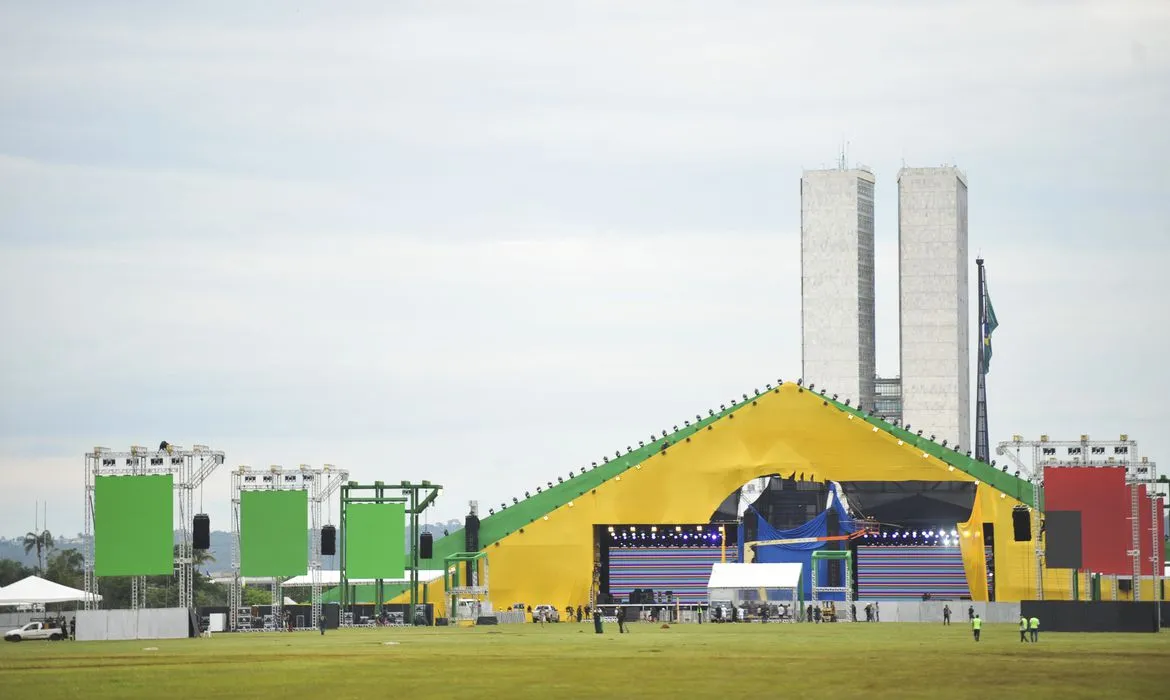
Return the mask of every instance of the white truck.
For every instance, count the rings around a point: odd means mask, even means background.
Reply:
[[[22,627],[8,631],[4,636],[5,641],[16,642],[27,640],[48,640],[57,641],[65,638],[64,630],[55,625],[44,622],[30,622]]]

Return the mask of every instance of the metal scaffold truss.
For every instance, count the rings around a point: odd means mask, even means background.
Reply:
[[[95,560],[94,536],[95,478],[99,476],[127,476],[172,475],[179,521],[175,554],[175,571],[179,581],[179,607],[194,609],[194,554],[192,538],[194,511],[194,493],[224,460],[224,453],[202,445],[194,445],[190,450],[163,442],[156,451],[140,446],[132,446],[128,452],[116,452],[104,447],[97,447],[85,456],[84,561],[85,610],[96,609],[99,584],[94,568]],[[134,576],[131,585],[131,609],[145,607],[145,577]]]
[[[1137,441],[1122,433],[1117,440],[1091,440],[1088,435],[1081,435],[1079,440],[1051,440],[1048,435],[1041,435],[1039,440],[1029,441],[1016,434],[1010,441],[999,442],[997,454],[1007,457],[1017,468],[1017,475],[1025,473],[1033,485],[1032,534],[1035,547],[1037,594],[1043,600],[1043,578],[1044,556],[1041,534],[1043,473],[1045,467],[1123,467],[1126,471],[1126,483],[1130,490],[1131,547],[1126,551],[1132,562],[1133,600],[1139,600],[1141,595],[1141,507],[1140,490],[1143,485],[1151,497],[1166,484],[1159,481],[1155,462],[1139,454]],[[1156,499],[1152,498],[1151,509],[1152,553],[1150,557],[1155,599],[1159,594],[1162,579],[1161,544],[1158,538],[1158,523],[1162,515],[1158,510]]]
[[[251,610],[244,606],[243,588],[245,582],[241,572],[241,493],[247,491],[302,490],[308,491],[310,529],[308,559],[311,584],[311,616],[307,626],[312,627],[320,617],[322,602],[322,557],[321,550],[322,506],[348,480],[348,472],[327,464],[318,469],[307,465],[286,469],[277,465],[264,469],[254,469],[245,465],[232,471],[232,562],[233,572],[229,604],[229,624],[232,631],[252,629]],[[279,578],[271,578],[271,612],[265,623],[264,629],[280,629],[283,603],[282,582]]]

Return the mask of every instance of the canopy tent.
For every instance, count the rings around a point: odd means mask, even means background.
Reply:
[[[710,601],[731,601],[734,606],[744,602],[789,602],[795,605],[801,600],[800,593],[803,566],[799,563],[714,563],[708,583],[708,595]]]
[[[88,594],[84,591],[72,588],[34,576],[30,576],[0,589],[0,606],[54,603],[78,601],[84,600]],[[95,594],[94,599],[100,601],[102,596]]]
[[[320,570],[319,575],[319,583],[324,586],[340,586],[340,570]],[[287,580],[282,583],[282,587],[309,586],[313,584],[312,575],[302,575]],[[427,583],[442,578],[443,570],[425,570],[419,569],[418,574],[419,583]],[[410,583],[410,571],[408,568],[402,578],[388,578],[382,580],[386,585]],[[360,579],[351,578],[347,581],[351,585],[375,584],[375,579]]]

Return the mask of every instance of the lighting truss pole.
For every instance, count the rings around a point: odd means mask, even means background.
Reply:
[[[341,561],[340,568],[342,609],[348,609],[355,601],[350,600],[347,567],[346,534],[348,505],[358,503],[407,503],[406,512],[410,517],[409,531],[411,536],[410,597],[411,610],[408,620],[412,618],[418,601],[419,533],[419,517],[441,494],[442,486],[424,480],[417,484],[406,481],[395,484],[386,484],[380,481],[368,486],[352,482],[341,487]],[[380,615],[384,601],[383,583],[380,579],[375,582],[375,615]],[[366,491],[374,491],[373,497],[352,494]],[[402,496],[392,497],[385,494],[398,490]]]
[[[194,509],[194,492],[224,460],[224,453],[200,444],[188,449],[164,443],[165,447],[155,450],[133,445],[128,452],[116,452],[104,447],[95,447],[85,458],[84,567],[84,609],[96,609],[99,584],[95,571],[94,528],[95,483],[98,476],[123,476],[172,475],[179,522],[178,541],[175,546],[174,566],[179,582],[178,607],[194,609],[194,554],[192,536]],[[145,576],[133,576],[131,583],[132,610],[145,605]]]
[[[1079,440],[1071,441],[1052,440],[1046,435],[1041,435],[1038,441],[1026,441],[1019,435],[1014,435],[1011,441],[999,442],[996,454],[1008,457],[1022,472],[1027,472],[1033,487],[1033,502],[1032,535],[1035,546],[1037,588],[1039,599],[1043,600],[1043,549],[1040,537],[1043,473],[1044,467],[1123,467],[1126,471],[1126,482],[1131,491],[1131,548],[1127,552],[1133,563],[1134,600],[1140,599],[1140,537],[1139,486],[1156,483],[1156,464],[1139,455],[1137,442],[1123,433],[1118,440],[1091,440],[1088,435],[1081,435]],[[1155,520],[1154,533],[1154,560],[1160,559]],[[1031,465],[1022,458],[1025,450],[1031,450]],[[1161,576],[1155,562],[1155,592]]]
[[[309,571],[311,582],[311,618],[308,622],[310,627],[315,626],[321,612],[322,583],[321,578],[322,555],[320,549],[320,541],[322,506],[348,479],[348,472],[327,464],[318,469],[307,465],[286,469],[276,464],[263,471],[242,465],[232,472],[232,560],[233,574],[230,595],[229,609],[230,630],[239,631],[239,614],[243,606],[243,586],[241,547],[241,493],[248,491],[304,490],[308,492],[310,526],[308,552]],[[271,586],[271,611],[274,627],[279,627],[283,602],[280,579],[274,577]]]

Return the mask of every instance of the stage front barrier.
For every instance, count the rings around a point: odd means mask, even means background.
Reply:
[[[1041,638],[1045,632],[1158,632],[1158,602],[1123,602],[1025,601],[1020,605],[1025,616],[1039,618]]]
[[[76,613],[77,626],[76,637],[78,641],[102,641],[148,639],[175,639],[190,637],[190,624],[189,611],[184,608],[159,608],[155,609],[123,610],[98,610],[80,611]]]

